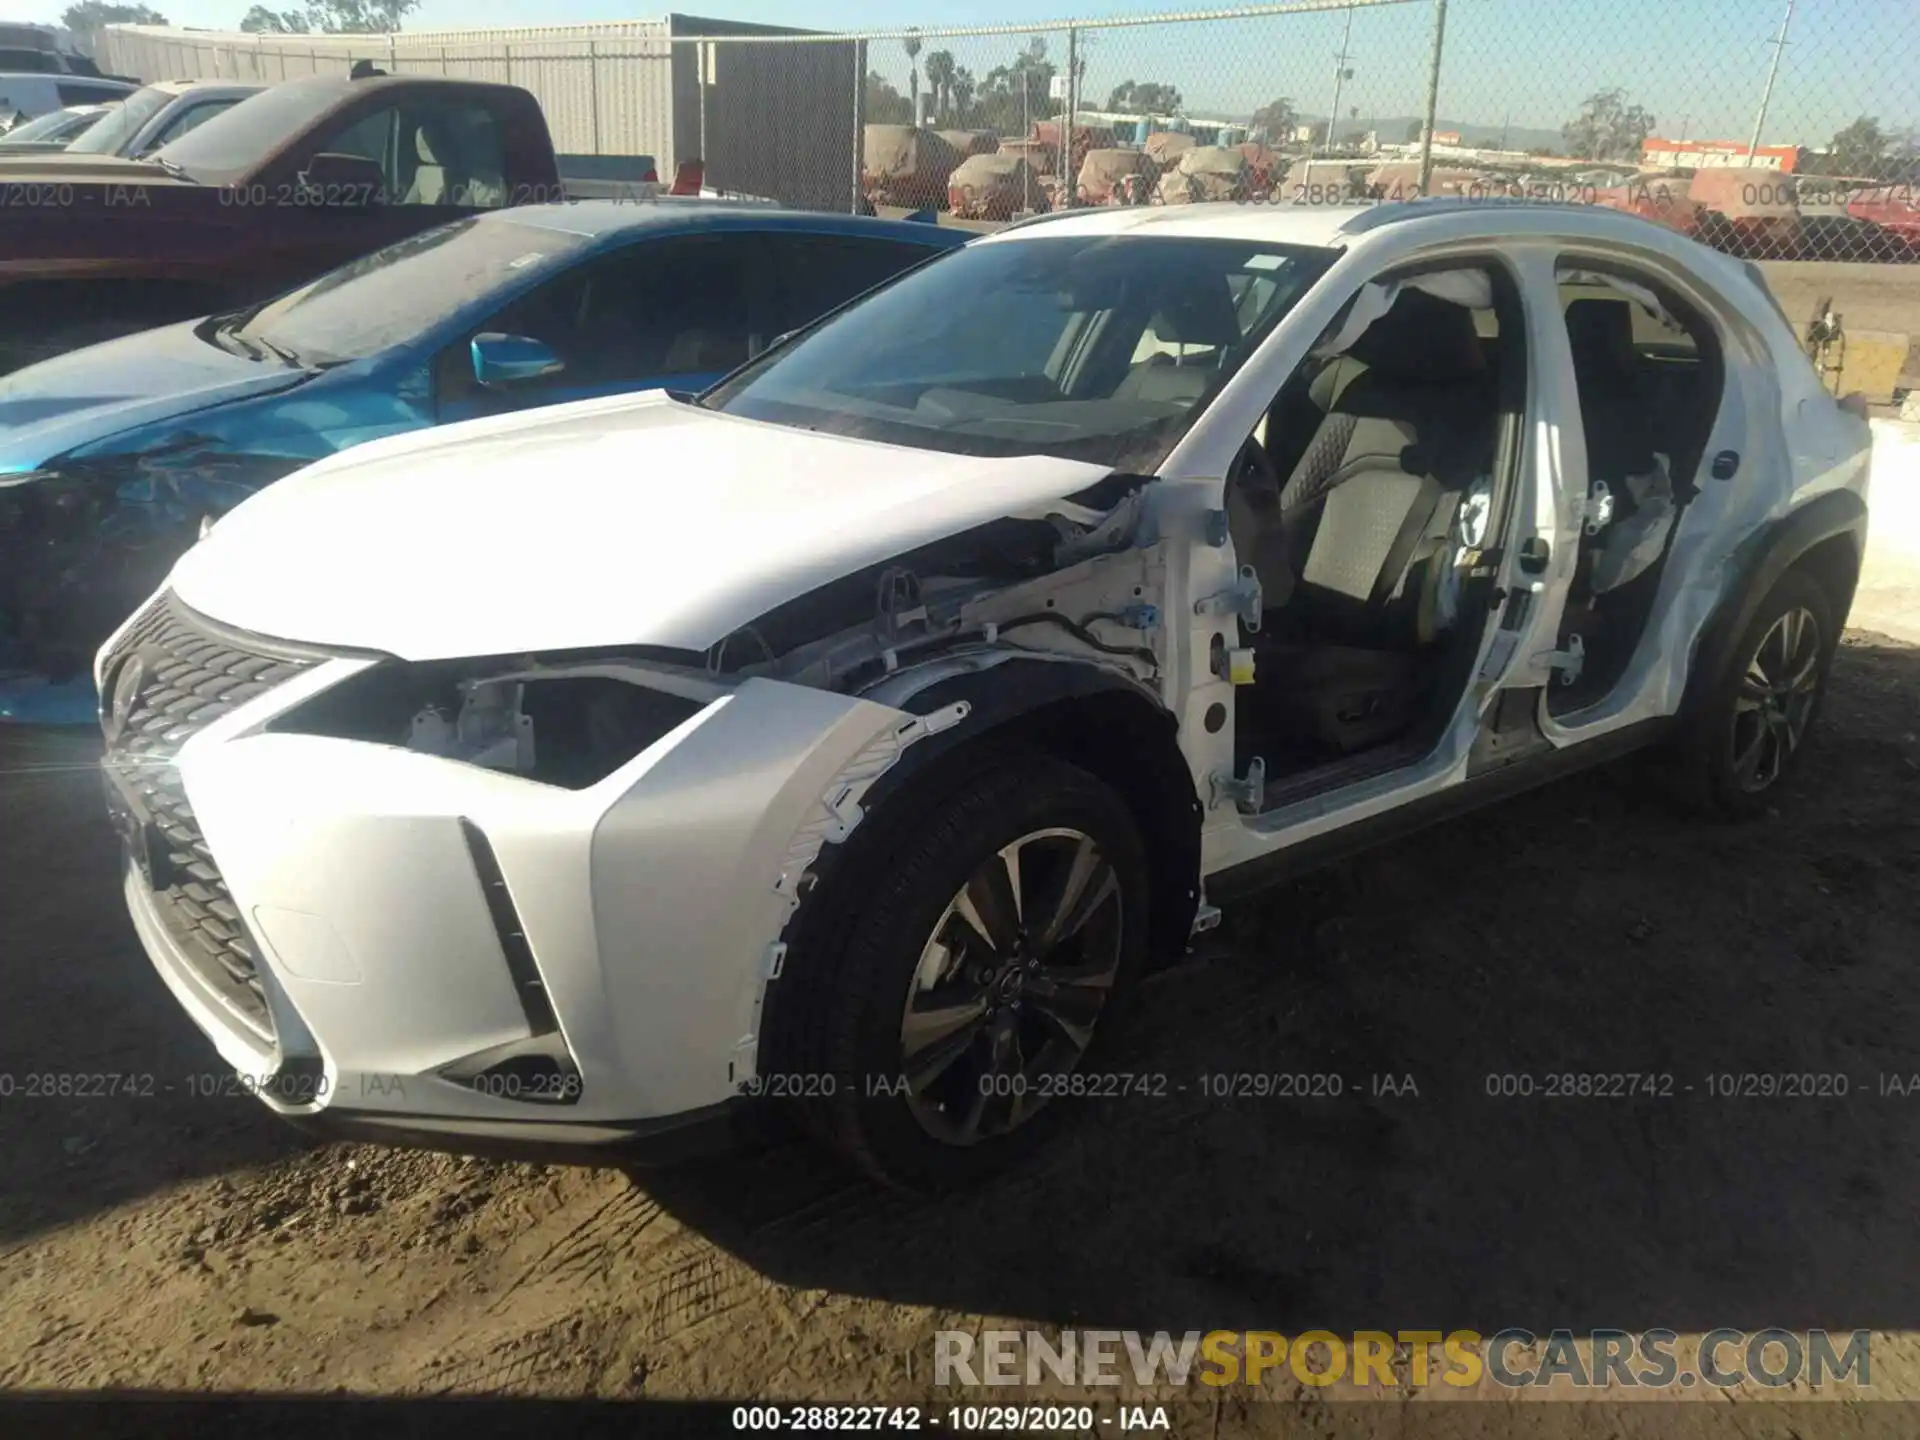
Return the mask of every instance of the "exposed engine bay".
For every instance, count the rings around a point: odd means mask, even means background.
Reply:
[[[965,669],[983,668],[1005,658],[1043,653],[1114,667],[1138,682],[1150,683],[1162,663],[1153,645],[1164,583],[1161,547],[1134,548],[1142,490],[1134,484],[1106,511],[1074,503],[1039,518],[997,520],[830,582],[736,630],[704,653],[630,647],[617,652],[418,663],[380,662],[280,719],[273,728],[392,744],[576,789],[596,783],[746,678],[763,678],[897,703],[939,675],[928,662],[964,658]]]

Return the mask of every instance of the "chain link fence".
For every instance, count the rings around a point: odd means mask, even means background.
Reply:
[[[1630,210],[1750,258],[1910,263],[1920,245],[1920,8],[1861,0],[1628,0],[1606,7],[1542,0],[1301,0],[1239,9],[1022,26],[907,28],[853,35],[804,33],[679,16],[656,22],[345,37],[223,35],[122,26],[106,32],[111,68],[152,78],[233,77],[270,82],[339,70],[362,58],[395,72],[441,74],[522,84],[541,100],[558,150],[579,154],[651,154],[668,167],[699,157],[709,186],[810,208],[891,212],[932,208],[953,222],[984,224],[1076,204],[1175,204],[1214,197],[1293,205],[1348,204],[1427,193],[1571,200]]]

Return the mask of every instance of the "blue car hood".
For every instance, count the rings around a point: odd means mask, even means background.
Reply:
[[[128,430],[185,415],[225,402],[286,389],[310,377],[313,371],[233,355],[196,337],[197,322],[185,322],[88,347],[23,369],[0,379],[0,472],[28,470],[57,455]]]

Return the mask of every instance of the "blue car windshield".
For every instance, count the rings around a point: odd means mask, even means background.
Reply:
[[[746,418],[932,450],[993,456],[1045,453],[1139,473],[1152,472],[1218,391],[1337,255],[1332,250],[1212,237],[1039,234],[972,243],[901,278],[748,367],[702,397],[704,406]]]
[[[463,219],[405,239],[341,267],[254,310],[227,331],[243,343],[250,342],[307,364],[321,365],[371,357],[397,345],[415,340],[462,308],[539,274],[550,274],[591,243],[581,235],[515,223],[502,215]]]

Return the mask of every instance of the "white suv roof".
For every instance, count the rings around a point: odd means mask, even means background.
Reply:
[[[248,94],[267,88],[264,83],[197,79],[175,79],[152,82],[146,87],[177,96],[197,91],[213,91]]]

